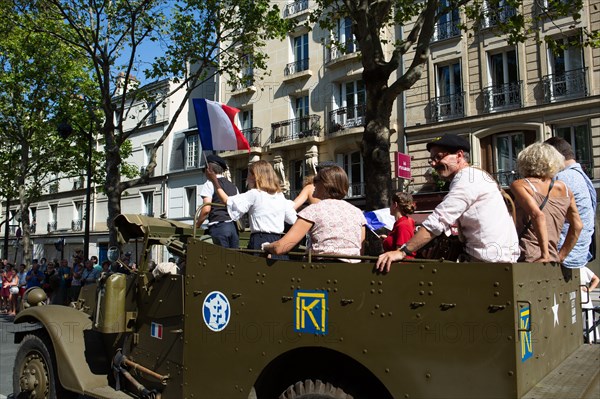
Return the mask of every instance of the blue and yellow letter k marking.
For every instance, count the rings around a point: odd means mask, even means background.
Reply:
[[[319,291],[295,290],[295,332],[301,332],[322,335],[327,334],[327,291]]]

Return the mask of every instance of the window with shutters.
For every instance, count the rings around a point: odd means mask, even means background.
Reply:
[[[201,149],[199,138],[196,130],[188,132],[182,132],[174,135],[172,145],[169,166],[169,172],[199,168],[201,165],[200,153]]]

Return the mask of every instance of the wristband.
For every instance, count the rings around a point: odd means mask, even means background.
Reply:
[[[402,252],[407,256],[412,256],[412,252],[407,249],[407,245],[406,243],[402,245],[398,250]]]

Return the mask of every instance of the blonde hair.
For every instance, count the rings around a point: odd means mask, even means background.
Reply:
[[[411,194],[403,192],[396,192],[392,198],[392,202],[398,204],[398,208],[403,215],[409,215],[414,213],[416,207],[413,198]]]
[[[539,178],[553,178],[564,166],[564,156],[557,151],[553,146],[543,143],[534,143],[527,147],[519,153],[517,161],[518,171],[522,178],[532,177]]]
[[[281,192],[281,188],[279,183],[279,179],[274,170],[272,165],[268,162],[264,160],[260,160],[253,163],[249,166],[249,173],[252,173],[255,179],[256,188],[262,191],[264,191],[270,194]]]

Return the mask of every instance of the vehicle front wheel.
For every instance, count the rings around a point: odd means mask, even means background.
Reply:
[[[332,384],[323,382],[319,380],[314,381],[312,380],[307,380],[305,381],[300,381],[289,387],[279,397],[279,399],[353,399],[351,395],[346,394],[342,389],[334,387]]]
[[[42,398],[55,399],[70,396],[67,392],[64,392],[58,380],[55,356],[50,340],[45,333],[36,333],[25,336],[16,354],[13,372],[13,392],[15,398]]]

